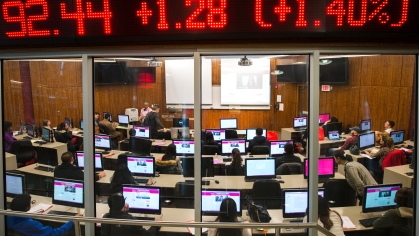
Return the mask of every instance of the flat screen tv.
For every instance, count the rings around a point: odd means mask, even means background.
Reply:
[[[276,66],[276,70],[282,71],[283,73],[279,75],[277,75],[277,82],[282,82],[303,83],[307,83],[308,81],[308,66],[305,64],[293,64],[291,65],[278,65]]]
[[[331,63],[329,64],[324,65],[320,65],[320,83],[323,84],[347,84],[348,80],[348,69],[349,63],[348,58],[344,57],[346,58],[331,58],[326,60],[331,60]],[[319,60],[322,61],[322,59]]]

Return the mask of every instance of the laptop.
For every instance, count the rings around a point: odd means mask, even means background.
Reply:
[[[332,130],[334,131],[329,131],[328,134],[328,139],[331,141],[338,141],[340,140],[339,131],[337,130]]]

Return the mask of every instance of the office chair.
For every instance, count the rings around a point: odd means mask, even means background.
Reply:
[[[395,150],[389,153],[385,156],[381,166],[382,166],[383,172],[386,167],[404,165],[407,163],[406,158],[406,156],[403,150],[399,149],[397,150]]]
[[[250,154],[253,155],[269,155],[270,151],[268,146],[267,146],[258,145],[253,147]]]
[[[347,183],[346,179],[331,179],[324,183],[322,187],[324,188],[324,198],[329,201],[329,206],[332,207],[356,206],[357,201],[356,197],[356,193],[354,189]]]
[[[275,180],[269,179],[262,179],[254,182],[252,190],[252,197],[256,205],[257,204],[266,206],[269,209],[281,209],[282,207],[281,201],[282,199],[282,191],[279,182]]]
[[[194,207],[194,185],[193,183],[179,182],[175,184],[174,197],[175,195],[174,204],[177,208],[186,208],[193,209]]]
[[[9,152],[15,155],[16,155],[17,162],[18,167],[20,167],[28,165],[35,163],[34,152],[32,142],[29,140],[15,140],[17,141],[13,142],[11,148]]]
[[[226,165],[225,168],[225,174],[228,176],[243,176],[245,175],[245,171],[243,166],[238,166]]]
[[[302,174],[304,173],[303,166],[301,163],[283,163],[283,164],[279,166],[276,170],[276,175],[287,175],[298,174]]]
[[[110,132],[108,128],[102,123],[100,123],[98,124],[100,133],[103,134],[110,135]]]
[[[218,146],[216,145],[203,145],[203,148],[202,155],[211,155],[220,154],[220,151]]]
[[[238,137],[237,131],[234,129],[226,129],[225,132],[226,132],[225,135],[226,139],[237,139]]]
[[[152,142],[150,139],[146,139],[137,137],[130,137],[129,146],[129,151],[140,155],[150,155],[151,152]]]

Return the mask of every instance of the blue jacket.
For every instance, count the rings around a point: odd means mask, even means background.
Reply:
[[[40,222],[30,219],[32,218],[27,218],[11,216],[7,216],[7,227],[14,230],[26,235],[37,236],[58,236],[65,235],[71,229],[73,225],[73,221],[70,221],[58,228],[53,229],[52,227],[48,226],[43,226]]]

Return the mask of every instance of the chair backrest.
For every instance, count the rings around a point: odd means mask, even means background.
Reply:
[[[261,179],[263,180],[258,180],[254,182],[252,190],[252,197],[256,205],[257,204],[263,205],[265,206],[269,209],[281,209],[282,207],[282,192],[280,184],[278,181],[269,179]]]
[[[174,203],[177,208],[188,208],[193,209],[194,207],[194,185],[193,183],[181,182],[176,182],[174,193],[175,199]]]
[[[98,124],[100,133],[107,134],[105,135],[110,135],[110,131],[109,130],[106,126],[105,124],[101,123]]]
[[[303,165],[300,163],[283,163],[283,164],[279,166],[276,170],[276,175],[286,175],[299,174],[303,174],[304,172]]]
[[[406,163],[406,156],[403,150],[399,149],[397,149],[387,154],[384,159],[382,163],[382,168],[383,170],[387,167],[403,165],[407,164]]]
[[[15,140],[17,141],[13,142],[10,151],[10,153],[16,155],[17,162],[22,164],[29,161],[34,157],[33,152],[33,146],[31,141],[29,140]]]
[[[66,143],[69,141],[59,132],[55,131],[54,134],[55,139],[57,142]]]
[[[236,130],[234,129],[226,129],[226,133],[225,135],[226,139],[233,139],[238,138],[238,135]]]
[[[144,155],[150,155],[151,152],[152,142],[150,139],[145,139],[137,137],[133,137],[131,136],[130,138],[129,151],[137,154]]]
[[[226,172],[224,173],[229,176],[242,176],[246,175],[243,173],[245,172],[244,167],[240,165],[241,166],[237,166],[227,165],[225,167]]]
[[[323,184],[324,192],[324,198],[329,201],[329,206],[332,207],[356,206],[357,201],[356,196],[356,192],[348,183],[346,179],[331,179],[329,180]]]
[[[219,149],[217,145],[204,145],[203,148],[202,154],[205,155],[215,155],[216,153],[220,154],[220,153]]]
[[[255,146],[251,149],[251,155],[260,155],[267,154],[267,156],[270,152],[270,150],[268,146],[257,145]]]

